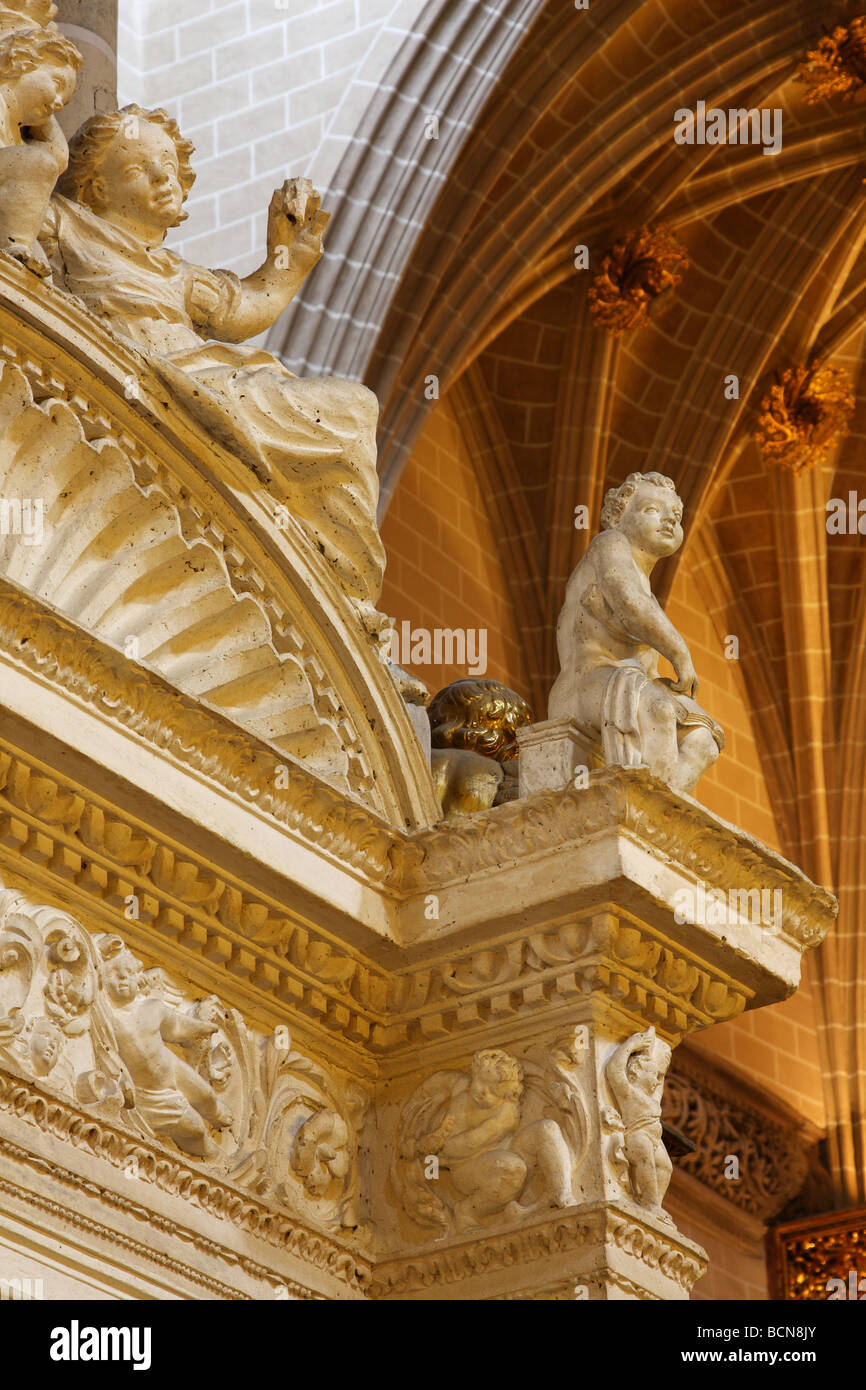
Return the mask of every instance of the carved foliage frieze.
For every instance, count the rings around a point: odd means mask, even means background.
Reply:
[[[89,933],[68,912],[34,903],[18,891],[0,889],[0,1066],[28,1077],[150,1147],[140,1161],[151,1162],[154,1142],[202,1163],[204,1168],[325,1229],[363,1234],[358,1172],[358,1137],[369,1099],[357,1084],[331,1074],[295,1048],[284,1026],[270,1035],[250,1028],[237,1010],[224,1005],[215,995],[196,996],[158,967],[146,968],[118,935]],[[129,1156],[138,1176],[134,1146]]]

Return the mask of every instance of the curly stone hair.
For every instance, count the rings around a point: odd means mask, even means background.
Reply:
[[[518,752],[516,737],[517,729],[532,722],[532,713],[526,701],[517,693],[494,680],[466,678],[451,683],[436,694],[428,707],[432,746],[436,748],[456,748],[472,750],[500,762],[516,757]]]
[[[46,32],[34,26],[25,25],[0,38],[0,82],[8,81],[37,69],[47,61],[52,61],[61,66],[70,66],[77,73],[82,67],[83,59],[77,48],[58,31]]]
[[[472,1078],[480,1076],[487,1080],[496,1084],[496,1088],[506,1098],[517,1103],[521,1099],[523,1088],[523,1074],[521,1066],[513,1057],[499,1049],[487,1049],[475,1053],[472,1060]]]
[[[160,127],[166,132],[174,144],[178,160],[178,177],[185,201],[196,177],[191,165],[191,159],[195,148],[192,142],[183,137],[175,120],[162,108],[146,110],[133,103],[115,112],[96,114],[85,121],[69,144],[69,165],[58,185],[58,192],[88,206],[93,206],[92,183],[99,173],[103,157],[115,137],[122,131],[127,132],[131,121],[142,120]],[[179,220],[186,218],[185,212]]]
[[[676,494],[676,487],[673,480],[657,472],[644,473],[632,472],[618,488],[612,488],[606,493],[602,509],[600,521],[601,529],[614,529],[618,524],[629,501],[640,484],[646,482],[669,490]]]

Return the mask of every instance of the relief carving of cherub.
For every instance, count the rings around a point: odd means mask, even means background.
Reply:
[[[185,1060],[177,1055],[169,1044],[191,1049],[216,1032],[218,1024],[208,1019],[193,1018],[155,997],[142,997],[142,965],[117,937],[105,937],[98,943],[102,964],[105,1015],[121,1061],[131,1081],[136,1110],[152,1131],[171,1138],[179,1148],[196,1157],[215,1158],[217,1150],[207,1128],[226,1129],[232,1124],[232,1115],[219,1098],[213,1086]]]
[[[420,1086],[404,1109],[398,1133],[398,1158],[392,1168],[392,1180],[408,1211],[419,1224],[466,1231],[498,1215],[509,1222],[536,1210],[574,1204],[571,1182],[572,1158],[558,1122],[547,1117],[525,1123],[521,1114],[524,1088],[522,1068],[512,1056],[495,1048],[474,1054],[470,1076],[451,1072],[436,1073]],[[436,1180],[444,1173],[454,1206],[436,1192]],[[436,1157],[437,1179],[427,1176],[429,1160]]]
[[[605,1074],[619,1113],[619,1121],[614,1121],[616,1132],[612,1146],[612,1159],[626,1166],[633,1196],[640,1205],[652,1210],[665,1221],[671,1219],[660,1209],[672,1175],[672,1164],[664,1144],[661,1114],[664,1081],[671,1057],[671,1047],[657,1036],[653,1027],[642,1033],[634,1034],[616,1049],[606,1063]]]

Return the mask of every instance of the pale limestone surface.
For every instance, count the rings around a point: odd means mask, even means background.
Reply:
[[[549,719],[572,719],[600,739],[605,763],[629,767],[646,766],[675,790],[690,792],[724,746],[722,728],[697,704],[698,679],[687,646],[661,608],[650,587],[650,576],[659,559],[675,553],[682,543],[682,505],[672,481],[657,473],[635,474],[607,494],[602,512],[602,528],[570,576],[557,626],[560,673],[549,695]],[[659,676],[658,658],[663,655],[675,669],[675,680]]]
[[[572,727],[556,727],[553,749],[527,734],[554,781],[503,805],[440,823],[429,762],[358,594],[307,525],[283,524],[274,476],[251,469],[237,433],[211,432],[185,387],[165,398],[177,351],[194,353],[191,302],[206,318],[230,283],[166,257],[147,236],[179,212],[184,174],[182,144],[163,119],[132,111],[91,131],[71,176],[87,207],[57,198],[44,235],[72,296],[7,257],[0,259],[0,481],[20,508],[0,547],[0,1116],[1,1278],[43,1277],[51,1297],[685,1299],[706,1265],[703,1250],[678,1232],[662,1206],[671,1168],[660,1137],[662,1086],[672,1050],[690,1033],[793,993],[804,954],[826,935],[837,905],[793,866],[675,791],[694,771],[712,725],[689,703],[676,756],[641,705],[651,666],[635,686],[639,742],[626,759],[608,756],[611,739],[635,736],[622,722],[600,727],[608,765],[566,782],[578,743]],[[630,569],[661,540],[647,500],[665,489],[642,481],[627,499],[613,551],[621,581],[675,660],[682,691],[659,695],[669,712],[695,692],[694,671]],[[317,255],[323,226],[314,191],[296,182],[274,201],[274,227]],[[732,907],[710,914],[682,908],[708,894]],[[773,917],[752,914],[747,891],[772,896]],[[151,277],[167,281],[161,318]],[[117,257],[131,278],[117,290]]]
[[[53,6],[23,2],[0,7],[0,248],[43,276],[50,272],[37,240],[54,184],[67,165],[67,144],[56,115],[72,96],[82,59],[77,49],[49,22]]]
[[[189,264],[162,246],[167,231],[183,218],[183,204],[194,177],[190,164],[191,147],[165,112],[132,107],[91,117],[70,143],[70,163],[40,235],[58,285],[76,295],[149,360],[184,407],[245,460],[261,480],[272,483],[285,509],[307,526],[375,634],[380,626],[374,607],[381,588],[384,555],[376,524],[377,482],[375,436],[378,405],[372,393],[358,383],[329,378],[301,380],[292,376],[273,355],[242,343],[267,328],[286,307],[323,253],[322,239],[328,218],[312,185],[307,179],[289,179],[272,196],[268,212],[267,254],[260,267],[246,278]]]

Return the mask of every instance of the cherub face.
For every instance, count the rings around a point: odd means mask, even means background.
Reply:
[[[681,500],[673,491],[653,484],[639,484],[626,506],[617,528],[622,531],[639,547],[650,554],[661,557],[673,554],[683,542],[682,520],[683,508]]]
[[[103,155],[93,186],[98,211],[116,211],[126,218],[163,232],[178,223],[184,197],[178,174],[178,157],[172,138],[158,125],[142,119],[130,118],[120,129]]]
[[[470,1094],[474,1103],[484,1108],[488,1108],[500,1103],[509,1096],[511,1088],[511,1083],[508,1078],[500,1076],[493,1067],[479,1067],[473,1072],[470,1084]]]
[[[121,953],[105,967],[105,986],[110,997],[119,1002],[126,1003],[136,998],[139,990],[139,963],[130,956]]]
[[[40,125],[69,101],[75,87],[77,75],[71,66],[48,60],[39,67],[21,75],[15,84],[15,102],[20,123],[26,125]]]
[[[50,1020],[36,1020],[30,1035],[30,1055],[34,1070],[41,1076],[46,1075],[52,1070],[58,1059],[62,1042],[62,1033]]]

